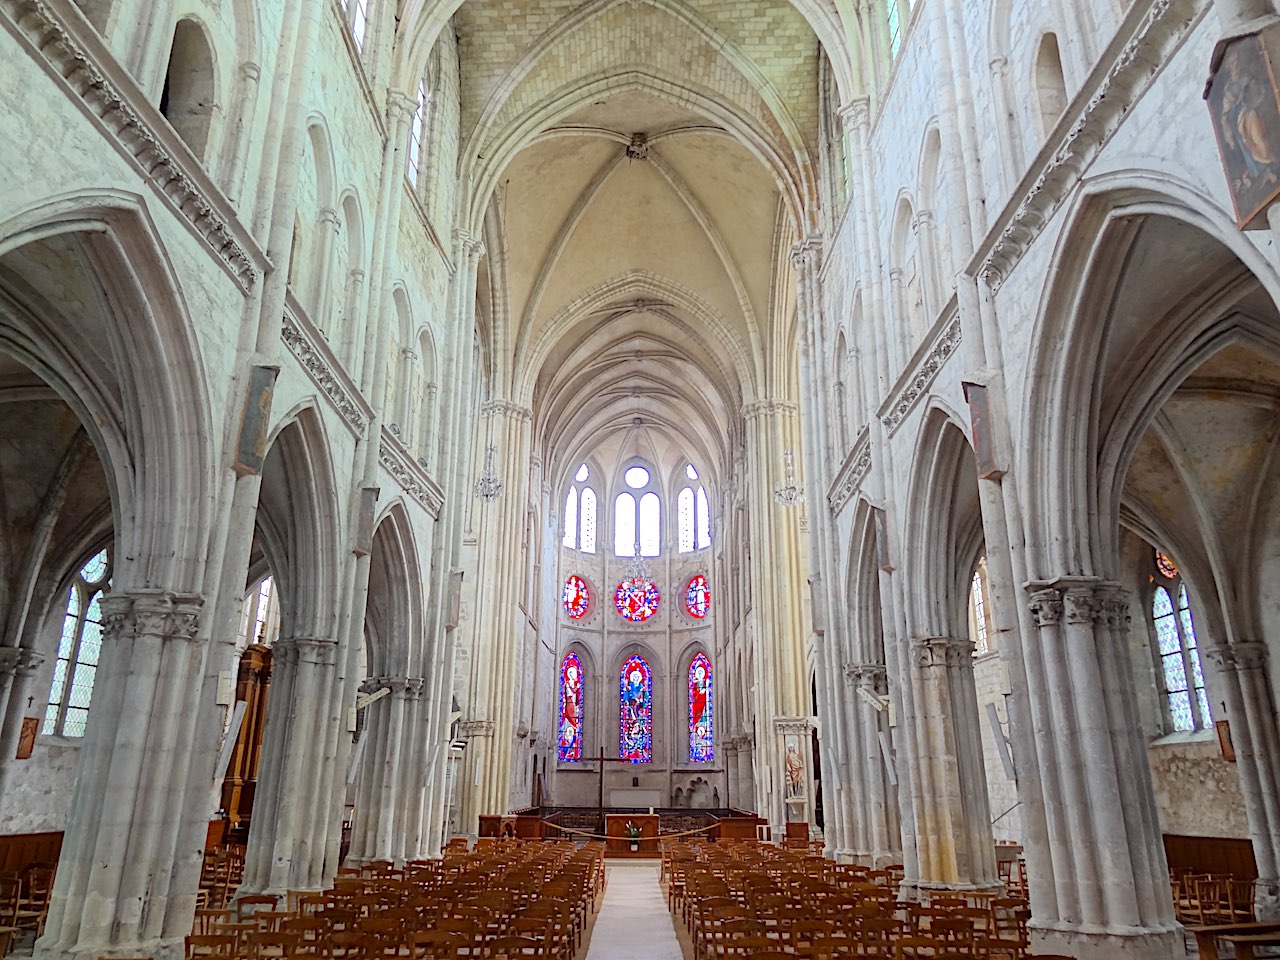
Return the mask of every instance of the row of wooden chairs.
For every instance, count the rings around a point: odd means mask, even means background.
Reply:
[[[0,927],[34,931],[37,936],[43,932],[50,904],[56,865],[49,863],[33,863],[17,873],[0,873]]]
[[[239,896],[231,907],[199,909],[187,947],[188,958],[240,958],[260,960],[299,956],[338,960],[407,957],[441,960],[539,957],[549,960],[573,960],[604,887],[603,846],[514,841],[493,849],[447,850],[443,860],[396,865],[383,862],[342,869],[329,890],[319,893],[295,891],[285,896]]]
[[[1028,955],[1027,910],[1024,900],[1002,896],[999,892],[941,893],[922,902],[901,901],[897,892],[903,877],[900,864],[879,870],[830,862],[807,850],[748,843],[739,845],[690,843],[674,845],[663,851],[669,906],[689,931],[697,960],[717,960],[782,956],[827,960],[848,957],[919,960],[1020,960]]]
[[[1255,921],[1253,881],[1229,875],[1187,872],[1180,875],[1171,874],[1171,888],[1177,918],[1182,923],[1192,925],[1205,925],[1246,923]]]

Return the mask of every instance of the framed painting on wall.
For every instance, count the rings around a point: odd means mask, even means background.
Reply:
[[[1280,41],[1280,34],[1273,29],[1225,41],[1215,53],[1213,73],[1205,93],[1239,227],[1243,229],[1266,227],[1265,211],[1280,194],[1280,93],[1276,85],[1271,46]]]

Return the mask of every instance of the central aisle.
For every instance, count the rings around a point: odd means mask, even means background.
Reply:
[[[677,938],[674,923],[659,883],[659,867],[656,861],[623,861],[610,862],[607,866],[607,888],[602,906],[595,920],[586,960],[683,960],[683,954]]]

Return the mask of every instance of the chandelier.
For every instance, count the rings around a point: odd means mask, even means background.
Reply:
[[[492,502],[501,496],[504,486],[495,469],[494,461],[495,447],[490,445],[487,451],[484,469],[476,481],[474,487],[475,495],[485,502]]]
[[[774,498],[776,502],[784,506],[792,507],[804,502],[805,496],[802,487],[796,482],[793,450],[785,450],[784,455],[784,480],[775,485]]]

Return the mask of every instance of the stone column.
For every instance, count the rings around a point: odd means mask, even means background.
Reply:
[[[1038,770],[1022,776],[1040,776],[1049,843],[1028,848],[1028,871],[1053,877],[1042,900],[1033,903],[1033,940],[1045,948],[1095,960],[1118,958],[1166,958],[1183,956],[1182,933],[1173,916],[1168,878],[1127,641],[1128,607],[1119,586],[1092,578],[1065,578],[1028,584],[1037,636],[1024,647]]]
[[[303,305],[311,312],[311,320],[328,340],[332,327],[332,310],[331,285],[334,266],[333,259],[340,223],[339,216],[334,209],[325,207],[320,211],[316,229],[317,246],[312,264],[300,264],[295,266],[295,273],[298,267],[313,271],[313,286],[309,303]]]
[[[34,950],[37,958],[93,958],[113,954],[182,954],[182,935],[190,929],[196,898],[195,884],[183,890],[184,868],[202,853],[208,817],[209,789],[182,789],[193,776],[205,771],[204,758],[192,757],[190,743],[202,679],[201,666],[206,638],[197,635],[203,598],[155,590],[108,594],[101,601],[104,637],[93,697],[45,931]]]
[[[1280,918],[1280,866],[1280,732],[1276,727],[1274,698],[1268,676],[1266,645],[1257,641],[1245,641],[1203,652],[1217,667],[1222,686],[1241,786],[1259,875],[1256,883],[1255,907],[1259,920]]]
[[[972,663],[974,644],[968,638],[925,637],[912,640],[910,674],[914,692],[915,715],[905,719],[914,744],[914,761],[918,774],[913,783],[913,801],[919,862],[918,877],[906,879],[919,888],[992,889],[998,886],[985,775],[982,764],[981,740]]]
[[[850,745],[856,752],[858,794],[849,798],[858,811],[859,832],[855,836],[852,854],[856,862],[875,867],[901,862],[902,852],[901,829],[896,786],[891,783],[886,771],[880,737],[891,734],[887,712],[878,712],[870,702],[873,698],[888,704],[887,668],[878,662],[845,665],[845,675],[853,694],[850,698],[850,711],[856,731],[856,743]]]
[[[0,651],[0,796],[4,791],[12,768],[25,713],[31,678],[46,659],[43,655],[22,647],[2,647]]]
[[[340,829],[339,822],[330,822],[330,795],[322,786],[332,781],[336,756],[325,749],[334,721],[346,713],[331,701],[336,688],[338,641],[328,638],[289,638],[274,643],[273,681],[262,755],[261,771],[255,798],[241,892],[282,894],[289,890],[319,890],[337,868],[337,863],[325,863],[329,834]]]
[[[415,766],[419,735],[415,720],[424,682],[421,678],[381,677],[362,682],[361,692],[366,694],[389,688],[391,693],[368,706],[362,737],[369,738],[362,752],[358,776],[356,815],[349,858],[359,861],[413,859],[417,851],[408,852],[409,830],[417,827],[413,803],[421,804],[421,789],[415,789],[415,780],[421,780],[422,769]]]

